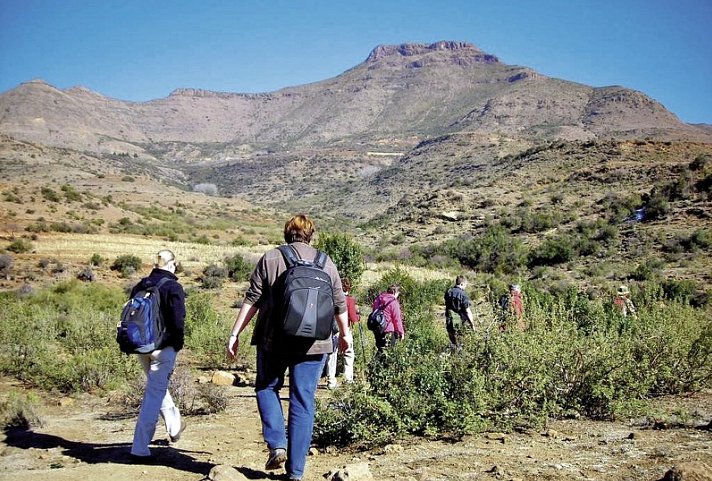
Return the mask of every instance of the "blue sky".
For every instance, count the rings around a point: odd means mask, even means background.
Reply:
[[[142,101],[165,97],[175,88],[188,87],[231,92],[265,92],[333,77],[363,61],[375,45],[450,40],[467,41],[511,64],[529,66],[543,74],[594,86],[619,85],[645,92],[687,122],[712,124],[712,0],[426,0],[312,0],[194,0],[0,0],[0,93],[38,77],[62,89],[80,85],[115,99]]]

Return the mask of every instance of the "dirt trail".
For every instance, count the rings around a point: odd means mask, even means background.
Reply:
[[[660,408],[671,412],[676,409],[694,414],[675,422],[655,426],[640,420],[633,422],[555,421],[543,432],[502,434],[492,433],[470,436],[457,442],[413,440],[365,452],[331,449],[308,457],[306,480],[321,480],[328,471],[354,462],[368,462],[375,479],[430,481],[451,480],[658,480],[670,467],[685,461],[698,460],[712,465],[712,433],[708,424],[712,418],[712,393],[708,392],[689,397],[659,400]],[[276,473],[263,473],[266,450],[261,439],[259,420],[252,387],[230,387],[228,410],[220,414],[188,417],[188,428],[180,442],[172,446],[160,440],[152,448],[158,455],[160,465],[142,466],[129,464],[128,454],[135,418],[122,415],[121,408],[102,398],[84,394],[68,405],[45,405],[42,414],[44,425],[32,431],[9,431],[0,440],[0,480],[106,480],[110,481],[139,480],[201,481],[215,464],[234,466],[250,479],[277,479]],[[162,428],[160,424],[155,438],[161,438]]]

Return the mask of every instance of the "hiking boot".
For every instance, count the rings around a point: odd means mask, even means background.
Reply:
[[[181,437],[182,432],[186,429],[186,424],[185,420],[181,418],[181,423],[179,431],[174,435],[169,435],[169,438],[171,443],[175,443],[179,441]]]
[[[327,385],[327,389],[332,390],[334,390],[338,388],[338,384],[335,380],[333,381],[329,381]]]
[[[267,461],[265,465],[265,470],[274,470],[281,469],[287,459],[287,454],[285,448],[276,448],[271,450]]]

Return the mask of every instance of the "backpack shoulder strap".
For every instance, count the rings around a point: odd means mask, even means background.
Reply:
[[[293,247],[289,245],[281,245],[277,247],[282,254],[286,264],[288,268],[298,263],[299,259]]]
[[[314,265],[321,269],[324,269],[326,264],[327,256],[323,251],[317,250],[317,252],[313,262]]]

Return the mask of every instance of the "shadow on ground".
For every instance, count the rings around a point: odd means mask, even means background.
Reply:
[[[6,428],[5,432],[7,445],[23,449],[44,449],[61,448],[64,455],[74,458],[89,464],[107,463],[112,464],[135,464],[130,457],[130,443],[115,443],[103,444],[71,441],[55,435],[34,432],[30,429],[18,428]],[[203,452],[186,451],[163,445],[151,448],[155,458],[154,465],[168,467],[207,476],[214,464],[197,460],[190,454],[211,454]]]

